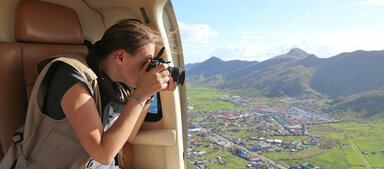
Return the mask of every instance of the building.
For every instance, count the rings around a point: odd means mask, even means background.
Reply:
[[[304,163],[300,165],[303,169],[321,169],[321,168],[309,163]]]
[[[193,129],[188,129],[188,134],[195,134],[202,133],[206,132],[206,130],[202,128],[191,128]]]
[[[281,144],[282,142],[282,140],[278,139],[274,139],[273,142],[275,144]]]
[[[302,124],[302,131],[304,136],[307,136],[308,135],[307,128],[306,124]]]
[[[255,145],[251,148],[249,150],[253,152],[258,151],[265,151],[272,148],[272,145],[268,143],[262,142],[260,143]]]

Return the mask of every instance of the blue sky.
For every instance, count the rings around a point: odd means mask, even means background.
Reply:
[[[235,60],[233,59],[262,61],[277,55],[286,53],[292,48],[297,47],[317,56],[323,58],[331,57],[340,53],[358,50],[384,50],[384,18],[384,0],[262,0],[173,0],[172,2],[179,25],[182,40],[185,63],[201,62],[213,56],[226,60]]]

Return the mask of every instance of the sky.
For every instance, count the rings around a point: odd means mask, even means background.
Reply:
[[[191,63],[202,62],[213,56],[226,60],[242,60],[263,61],[272,57],[286,53],[293,48],[299,48],[320,58],[328,58],[344,52],[351,52],[357,50],[384,50],[384,13],[384,0],[172,0],[181,36],[185,63]]]

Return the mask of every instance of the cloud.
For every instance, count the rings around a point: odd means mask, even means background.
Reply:
[[[382,0],[365,0],[361,1],[348,4],[350,6],[366,5],[384,5],[384,1]]]
[[[210,56],[215,56],[225,60],[252,60],[263,61],[275,56],[281,55],[286,53],[293,48],[299,48],[310,54],[314,54],[319,57],[326,58],[334,56],[344,52],[350,52],[358,50],[384,50],[384,34],[380,30],[370,29],[361,30],[360,29],[346,31],[333,33],[321,34],[303,37],[295,36],[294,38],[275,41],[276,43],[272,43],[266,44],[261,42],[257,43],[232,43],[221,47],[213,51]]]
[[[211,56],[215,56],[220,58],[224,60],[249,60],[253,61],[255,60],[259,61],[263,61],[275,56],[283,54],[288,52],[291,48],[295,47],[294,45],[285,43],[286,44],[282,44],[275,46],[266,47],[259,44],[251,44],[247,43],[249,44],[227,44],[227,45],[220,48],[211,53]]]
[[[179,27],[183,43],[197,43],[204,44],[211,43],[211,40],[217,36],[218,34],[219,33],[215,31],[206,24],[187,24],[180,22],[178,22]]]
[[[250,35],[246,35],[242,37],[242,39],[247,40],[261,39],[262,39],[266,38],[262,36],[254,36]]]
[[[368,15],[368,11],[362,11],[364,12],[360,12],[359,15],[365,17]]]

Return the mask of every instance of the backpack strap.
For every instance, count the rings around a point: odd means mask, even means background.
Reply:
[[[3,159],[0,163],[0,168],[3,169],[12,169],[21,167],[22,168],[26,168],[26,164],[27,164],[25,156],[23,154],[22,150],[21,143],[23,140],[23,132],[24,126],[21,126],[17,131],[13,137],[12,139],[13,143],[9,148]]]
[[[23,141],[23,132],[24,126],[20,127],[22,128],[19,128],[12,138],[13,143],[12,147],[13,145],[16,149],[16,158],[14,163],[12,167],[12,168],[14,167],[18,168],[19,167],[26,168],[27,166],[27,162],[22,150],[22,146],[21,142]],[[17,163],[17,167],[16,165]]]

